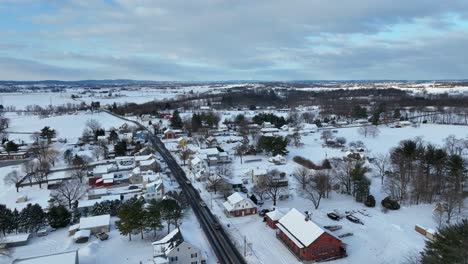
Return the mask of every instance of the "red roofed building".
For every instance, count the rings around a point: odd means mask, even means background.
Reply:
[[[343,246],[341,240],[333,235],[325,231],[304,215],[295,209],[292,209],[277,222],[277,236],[301,261],[317,261],[330,260],[345,257],[347,256],[346,251]]]

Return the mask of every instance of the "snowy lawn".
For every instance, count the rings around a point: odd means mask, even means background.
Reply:
[[[48,126],[57,131],[57,138],[65,138],[71,142],[76,141],[81,136],[83,131],[86,126],[86,122],[90,119],[95,119],[106,129],[119,127],[125,122],[118,118],[104,112],[95,113],[87,112],[79,112],[78,114],[68,115],[53,116],[45,118],[39,118],[39,116],[27,115],[17,115],[9,112],[6,116],[10,119],[10,126],[8,131],[13,132],[23,132],[30,133],[37,132],[45,126]],[[10,140],[22,140],[29,143],[31,140],[30,135],[26,134],[10,134],[9,136]]]

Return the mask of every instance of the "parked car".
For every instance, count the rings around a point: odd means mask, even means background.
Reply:
[[[190,180],[187,180],[186,183],[187,185],[191,185],[191,184]]]
[[[37,237],[47,236],[48,234],[48,229],[46,228],[42,229],[41,229],[36,232]]]
[[[200,204],[200,206],[205,207],[207,206],[205,202],[201,201]]]
[[[100,239],[102,241],[106,240],[110,237],[109,236],[108,234],[104,232],[100,232],[100,233],[95,234],[96,238]]]
[[[264,217],[266,214],[267,213],[271,211],[268,209],[261,209],[263,210],[259,211],[259,216]]]
[[[128,187],[128,190],[134,190],[140,188],[138,186],[132,185]]]
[[[239,189],[244,193],[248,193],[248,189],[245,187],[243,186]]]
[[[264,205],[264,201],[262,200],[258,201],[257,200],[257,205],[261,206]]]
[[[350,221],[354,223],[360,224],[364,224],[360,221],[360,219],[352,215],[347,215],[346,218]]]
[[[331,212],[332,213],[327,213],[327,216],[331,219],[336,221],[340,220],[340,216],[335,213]]]

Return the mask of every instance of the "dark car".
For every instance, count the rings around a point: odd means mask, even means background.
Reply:
[[[99,234],[98,232],[95,236],[102,241],[107,240],[109,237],[109,235],[104,232],[100,232]]]
[[[268,209],[264,209],[260,211],[259,212],[259,216],[264,217],[266,214],[267,213],[271,211]]]
[[[336,221],[340,220],[340,216],[335,213],[331,212],[333,213],[328,213],[327,216],[331,219]]]
[[[245,187],[243,186],[239,189],[244,193],[248,193],[248,189]]]
[[[133,186],[129,186],[128,189],[129,190],[134,190],[140,188],[137,186],[131,185]]]
[[[356,217],[352,215],[347,215],[346,218],[350,221],[354,223],[361,224],[362,224],[362,223],[359,218]]]

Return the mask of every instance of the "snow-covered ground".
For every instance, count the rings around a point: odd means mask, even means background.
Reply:
[[[14,134],[17,133],[30,133],[37,132],[45,126],[49,126],[51,128],[56,130],[58,138],[65,138],[69,141],[75,142],[82,134],[88,120],[93,119],[97,120],[102,125],[104,129],[117,128],[126,122],[105,112],[79,112],[71,115],[61,115],[42,118],[36,115],[18,115],[14,113],[7,113],[6,117],[10,119],[10,126],[7,130],[10,132],[9,137],[10,140],[16,140],[30,142],[31,140],[30,134]]]

